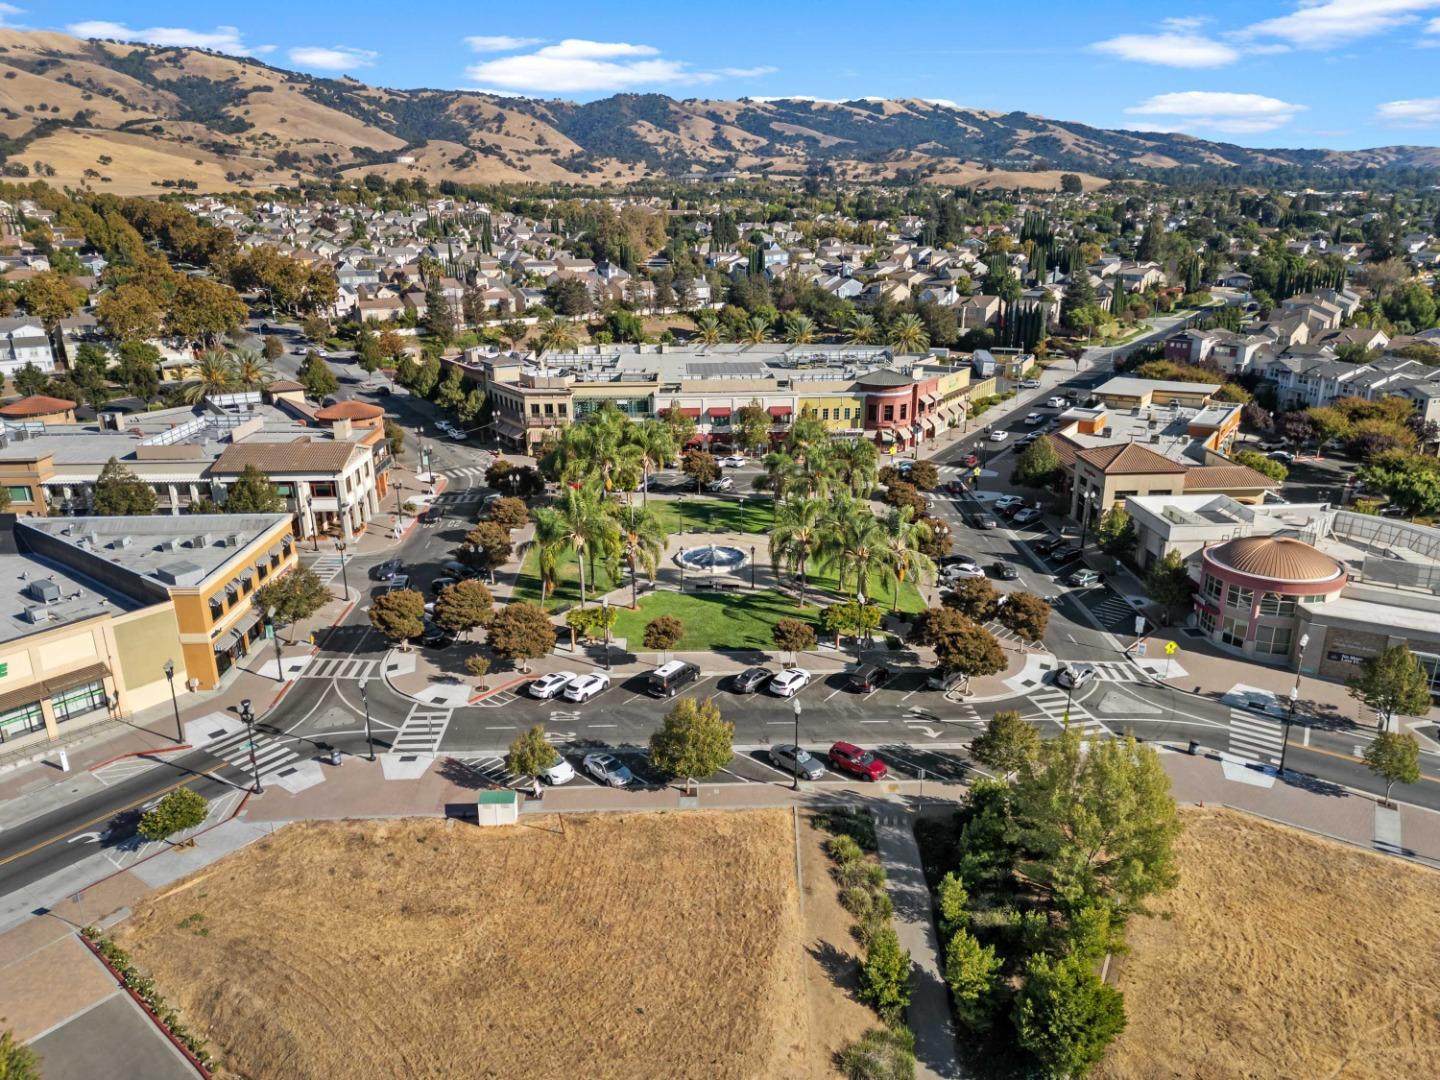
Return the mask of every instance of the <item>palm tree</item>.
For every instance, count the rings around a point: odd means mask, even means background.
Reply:
[[[769,338],[769,322],[762,316],[756,315],[751,317],[745,326],[741,334],[741,339],[743,343],[756,345],[765,343]]]
[[[722,331],[719,321],[713,313],[706,312],[697,319],[697,339],[707,346],[719,344],[722,337]]]
[[[773,451],[766,456],[763,463],[764,473],[763,477],[757,478],[756,485],[770,491],[774,500],[777,504],[786,498],[793,485],[796,466],[796,460],[786,449]]]
[[[642,501],[648,506],[648,484],[649,476],[672,461],[677,450],[673,434],[669,426],[659,421],[647,420],[637,424],[631,424],[626,431],[626,440],[638,450],[643,480],[643,490]]]
[[[792,344],[809,344],[815,341],[818,331],[816,325],[812,319],[804,314],[793,313],[786,318],[785,325],[785,340]]]
[[[929,347],[928,333],[919,315],[910,313],[900,315],[890,330],[889,343],[900,353],[922,353]]]
[[[847,343],[859,345],[873,345],[879,340],[879,331],[873,315],[866,313],[857,313],[850,322],[847,334]]]
[[[210,395],[228,392],[235,387],[235,366],[229,355],[221,351],[211,350],[202,354],[195,367],[195,381],[186,387],[184,394],[186,402],[196,405]]]
[[[532,512],[535,528],[533,540],[536,548],[542,588],[541,597],[542,602],[553,593],[557,584],[559,557],[568,544],[565,521],[562,515],[554,508],[537,508]]]
[[[867,439],[848,439],[836,441],[829,447],[829,460],[838,480],[845,484],[853,496],[866,496],[875,484],[878,462],[878,453],[875,443]]]
[[[273,365],[255,350],[244,349],[233,352],[233,372],[235,385],[244,390],[261,390],[277,379]]]
[[[537,359],[549,352],[571,352],[576,348],[578,339],[573,323],[568,319],[561,317],[552,317],[541,321],[538,327],[539,335],[536,342],[535,355]]]
[[[840,592],[845,593],[850,585],[864,602],[872,574],[880,573],[882,584],[888,584],[893,576],[893,561],[884,529],[865,503],[850,498],[843,498],[833,505],[822,530],[821,560],[835,569]]]
[[[615,508],[614,517],[619,530],[620,545],[628,562],[632,581],[632,608],[638,608],[638,578],[636,572],[636,561],[640,560],[653,584],[664,545],[664,532],[655,513],[644,507],[626,505]]]
[[[800,584],[800,606],[805,607],[807,571],[808,565],[821,549],[823,520],[826,507],[823,499],[793,499],[777,509],[770,539],[771,566],[783,564],[788,571],[798,574]]]
[[[892,510],[885,520],[884,529],[893,575],[892,611],[898,611],[899,593],[902,582],[909,580],[919,580],[922,576],[933,580],[935,569],[934,561],[920,549],[920,544],[931,536],[931,528],[926,522],[914,520],[914,507],[906,506]]]
[[[618,545],[618,528],[613,520],[605,511],[598,484],[587,484],[567,487],[556,508],[563,520],[565,540],[574,553],[579,570],[580,599],[582,608],[587,604],[586,581],[586,563],[588,558],[593,579],[595,557],[609,558]]]

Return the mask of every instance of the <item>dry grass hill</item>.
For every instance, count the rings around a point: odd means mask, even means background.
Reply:
[[[63,185],[128,194],[154,194],[181,183],[204,190],[271,187],[305,178],[369,171],[474,182],[531,181],[623,183],[652,176],[731,172],[796,177],[819,167],[842,179],[881,180],[905,176],[939,183],[1055,187],[1062,171],[1080,172],[1092,188],[1110,176],[1165,169],[1300,166],[1344,168],[1440,167],[1440,148],[1388,147],[1364,151],[1256,150],[1174,134],[1111,131],[1022,113],[998,113],[915,99],[824,102],[805,99],[677,100],[658,94],[620,95],[588,103],[503,97],[462,91],[384,89],[346,78],[319,78],[240,58],[194,50],[75,39],[64,34],[0,29],[0,152],[9,176],[43,176]]]

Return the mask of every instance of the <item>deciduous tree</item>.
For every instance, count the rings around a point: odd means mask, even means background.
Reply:
[[[497,500],[492,504],[488,512],[489,520],[506,529],[517,529],[522,527],[529,521],[529,511],[523,500],[512,497],[505,497]]]
[[[490,624],[488,640],[493,651],[498,655],[513,661],[522,661],[521,672],[529,672],[529,661],[546,656],[553,650],[556,638],[555,628],[540,606],[524,602],[512,602],[495,614]]]
[[[995,617],[999,602],[999,594],[989,579],[983,577],[961,578],[945,595],[942,602],[944,607],[956,609],[967,618],[977,623],[983,623]]]
[[[1146,576],[1146,592],[1150,599],[1163,606],[1168,616],[1175,609],[1189,604],[1194,587],[1183,558],[1178,550],[1172,550],[1160,559],[1153,562]]]
[[[1118,559],[1127,559],[1132,555],[1138,539],[1135,525],[1129,513],[1118,504],[1106,510],[1101,516],[1094,530],[1095,541],[1102,551]]]
[[[176,833],[197,827],[204,822],[208,813],[208,801],[196,792],[186,787],[181,787],[165,795],[156,806],[144,813],[141,817],[137,831],[142,838],[148,841],[164,841]]]
[[[387,592],[377,597],[372,601],[369,611],[369,618],[373,627],[384,637],[404,647],[409,640],[422,634],[424,630],[425,601],[421,593],[409,589]]]
[[[225,507],[227,513],[277,513],[285,510],[285,501],[267,475],[253,464],[246,464],[238,479],[231,485],[226,494]]]
[[[777,649],[783,652],[790,652],[794,658],[794,662],[798,664],[800,654],[814,647],[817,642],[814,627],[809,623],[794,619],[785,618],[777,621],[772,628],[772,639]]]
[[[443,589],[435,603],[434,618],[437,624],[453,634],[462,635],[489,624],[494,614],[494,601],[489,589],[481,582],[471,579],[459,581]]]
[[[969,748],[970,756],[977,762],[1007,776],[1025,771],[1032,767],[1038,756],[1041,740],[1036,728],[1022,719],[1021,714],[1014,710],[1004,710],[994,714],[983,732],[972,741]]]
[[[1005,654],[992,634],[951,608],[930,609],[921,615],[918,633],[920,640],[934,649],[940,665],[947,670],[960,672],[970,676],[983,676],[997,673],[1006,667]]]
[[[650,620],[644,628],[642,642],[645,648],[662,653],[669,653],[684,637],[684,626],[680,619],[673,616],[663,615]]]
[[[332,598],[328,589],[312,569],[304,566],[297,566],[281,577],[274,579],[255,592],[254,601],[257,608],[267,614],[273,610],[272,619],[276,625],[290,628],[292,645],[294,625],[314,615]]]
[[[1038,642],[1044,638],[1051,612],[1050,605],[1042,598],[1030,592],[1011,592],[1005,603],[999,606],[997,616],[1002,625],[1014,633],[1023,641],[1030,643]]]
[[[1413,784],[1421,780],[1418,739],[1411,733],[1382,731],[1368,744],[1363,753],[1363,760],[1369,769],[1386,783],[1385,802],[1390,803],[1393,786],[1397,783]]]
[[[94,488],[92,503],[92,513],[103,516],[145,516],[153,513],[157,504],[157,498],[153,488],[135,475],[131,470],[111,457],[101,471]]]
[[[682,462],[682,471],[696,482],[696,492],[700,492],[703,485],[713,482],[720,476],[719,466],[714,456],[704,450],[692,449],[685,453]]]
[[[1363,703],[1376,713],[1382,733],[1397,728],[1396,717],[1401,716],[1425,716],[1431,707],[1428,675],[1405,643],[1388,646],[1377,656],[1362,660],[1360,674],[1346,681],[1350,695]]]
[[[538,777],[560,760],[560,754],[546,738],[543,726],[537,723],[512,741],[506,759],[506,768],[512,775]]]
[[[688,697],[677,701],[668,712],[660,729],[652,734],[649,745],[651,763],[673,778],[700,779],[713,775],[730,762],[733,755],[734,724],[722,719],[718,705],[711,699],[700,702]]]

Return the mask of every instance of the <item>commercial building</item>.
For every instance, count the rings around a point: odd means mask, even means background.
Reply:
[[[172,693],[213,689],[263,633],[263,615],[253,603],[253,591],[296,565],[297,552],[289,514],[167,516],[0,519],[0,579],[10,582],[0,590],[0,753],[28,742],[42,742],[107,719],[123,718],[168,701]]]

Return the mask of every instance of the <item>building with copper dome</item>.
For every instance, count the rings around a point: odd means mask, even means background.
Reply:
[[[1194,598],[1198,625],[1215,644],[1267,659],[1288,658],[1298,637],[1296,627],[1302,607],[1337,599],[1347,583],[1347,572],[1337,560],[1298,538],[1273,535],[1242,537],[1202,549],[1200,587]]]

